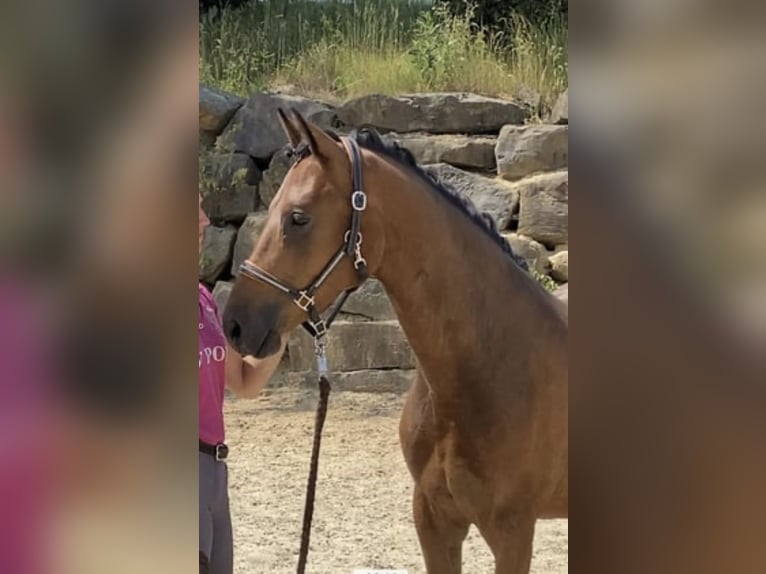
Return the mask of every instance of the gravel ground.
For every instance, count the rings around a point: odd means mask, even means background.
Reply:
[[[410,574],[425,573],[410,508],[412,484],[398,444],[398,421],[403,397],[396,394],[339,393],[332,395],[323,437],[311,547],[307,572],[318,574],[352,574],[355,568],[404,569]],[[230,491],[235,543],[235,573],[240,574],[279,574],[295,572],[312,439],[316,392],[278,389],[252,401],[228,399],[225,407],[230,458]],[[532,574],[563,574],[567,572],[568,524],[566,520],[538,521],[532,570]],[[464,574],[485,574],[494,570],[491,554],[476,530],[472,528],[464,548]]]

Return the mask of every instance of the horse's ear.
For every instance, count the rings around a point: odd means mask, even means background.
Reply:
[[[311,122],[305,120],[301,114],[296,110],[292,110],[292,115],[296,125],[301,135],[301,140],[309,147],[311,154],[321,161],[327,161],[344,156],[342,151],[334,140],[323,130]]]
[[[282,108],[278,108],[277,111],[280,123],[286,135],[291,146],[295,147],[301,142],[301,134]]]

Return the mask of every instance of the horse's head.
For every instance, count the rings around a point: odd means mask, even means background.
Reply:
[[[353,245],[346,252],[342,249],[353,220],[352,196],[353,192],[352,162],[344,144],[330,136],[295,112],[288,116],[280,110],[280,122],[294,150],[295,161],[269,208],[267,219],[253,251],[245,262],[229,298],[223,319],[224,331],[230,343],[240,353],[262,358],[275,353],[283,340],[292,329],[328,308],[339,294],[358,285],[362,279]],[[381,241],[374,238],[376,227],[374,210],[357,202],[357,207],[366,209],[357,212],[364,238],[362,251],[372,270],[380,257]]]

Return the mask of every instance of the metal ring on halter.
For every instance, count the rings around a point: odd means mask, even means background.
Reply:
[[[352,193],[351,200],[352,208],[356,211],[364,211],[367,206],[367,197],[365,192],[361,190],[357,190]]]
[[[315,331],[314,337],[315,341],[322,339],[326,334],[328,330],[327,326],[325,321],[320,319],[319,321],[315,322],[309,322]]]
[[[315,305],[315,300],[313,296],[309,296],[305,291],[301,291],[298,298],[293,299],[294,303],[302,310],[306,312],[313,306]]]
[[[357,232],[356,242],[355,245],[357,248],[361,247],[363,239],[363,237],[361,232]],[[348,244],[351,231],[352,230],[347,230],[344,236],[344,243]]]

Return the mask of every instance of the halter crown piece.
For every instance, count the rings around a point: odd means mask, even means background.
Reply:
[[[247,260],[240,265],[239,272],[245,277],[263,282],[290,296],[295,304],[303,311],[307,313],[308,319],[301,325],[314,339],[319,375],[328,374],[324,337],[349,296],[360,287],[368,277],[366,261],[362,255],[361,215],[367,207],[367,197],[362,184],[362,167],[361,154],[358,144],[350,138],[341,138],[351,163],[353,180],[353,190],[351,196],[351,216],[350,227],[344,234],[341,246],[310,285],[303,289],[296,289]],[[353,264],[360,281],[358,285],[341,293],[332,306],[326,318],[322,318],[317,310],[314,295],[346,255],[353,258]]]

